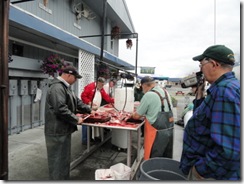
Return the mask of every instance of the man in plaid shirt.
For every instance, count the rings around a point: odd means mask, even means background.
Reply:
[[[183,144],[183,149],[181,157],[180,169],[187,175],[189,180],[240,180],[240,82],[232,71],[235,61],[233,52],[228,48],[223,45],[214,45],[206,49],[203,54],[199,55],[192,59],[200,62],[200,67],[206,81],[208,81],[211,85],[207,92],[206,98],[203,98],[203,93],[202,88],[198,88],[196,99],[194,101],[194,111],[193,115],[185,128]]]

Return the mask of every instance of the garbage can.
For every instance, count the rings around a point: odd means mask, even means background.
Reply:
[[[156,157],[158,158],[152,158],[148,160],[146,160],[141,163],[139,173],[138,180],[186,180],[187,175],[186,177],[179,168],[179,166],[180,162],[167,158],[162,158]]]

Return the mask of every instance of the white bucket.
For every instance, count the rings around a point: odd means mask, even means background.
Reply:
[[[112,173],[111,169],[97,169],[95,172],[95,180],[115,180],[115,178]]]
[[[131,168],[127,166],[122,163],[117,163],[119,164],[116,164],[110,167],[110,168],[112,172],[112,174],[115,178],[115,180],[130,180],[131,170]]]
[[[126,87],[128,88],[122,87],[124,88],[116,88],[115,91],[115,96],[114,101],[115,101],[114,105],[116,109],[121,110],[123,110],[124,107],[124,111],[129,112],[133,112],[134,110],[134,89],[132,88]]]

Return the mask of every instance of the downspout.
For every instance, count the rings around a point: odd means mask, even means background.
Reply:
[[[138,35],[137,33],[136,40],[136,52],[135,65],[135,69],[136,79],[138,76],[137,72],[138,62]]]
[[[103,0],[103,16],[101,30],[102,33],[101,38],[101,48],[100,57],[100,61],[103,61],[103,57],[104,43],[105,26],[106,24],[106,14],[107,4],[107,0]],[[96,80],[95,87],[95,88],[91,104],[91,109],[93,104],[93,99],[94,99],[97,87],[98,80],[97,82]],[[97,74],[97,78],[99,77],[98,75],[98,71]]]
[[[106,18],[107,4],[107,0],[103,0],[103,17],[101,29],[102,29],[101,32],[102,30],[101,41],[101,48],[100,57],[100,61],[103,61],[103,57],[104,43],[105,26],[106,24]]]
[[[0,25],[2,25],[0,29],[0,45],[1,43],[0,50],[0,154],[0,179],[3,180],[8,180],[8,99],[9,93],[8,66],[8,58],[9,36],[9,7],[10,1],[8,0],[2,0],[0,6],[1,11],[0,16]]]

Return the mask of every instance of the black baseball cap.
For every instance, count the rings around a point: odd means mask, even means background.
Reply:
[[[72,66],[69,66],[67,67],[63,70],[63,73],[71,74],[75,76],[75,77],[79,79],[83,77],[77,72],[76,68]]]
[[[203,54],[196,56],[192,58],[195,61],[200,61],[204,59],[206,57],[213,59],[215,59],[215,60],[226,64],[233,65],[235,64],[235,60],[233,51],[225,46],[223,45],[215,45],[208,47],[203,53]]]

